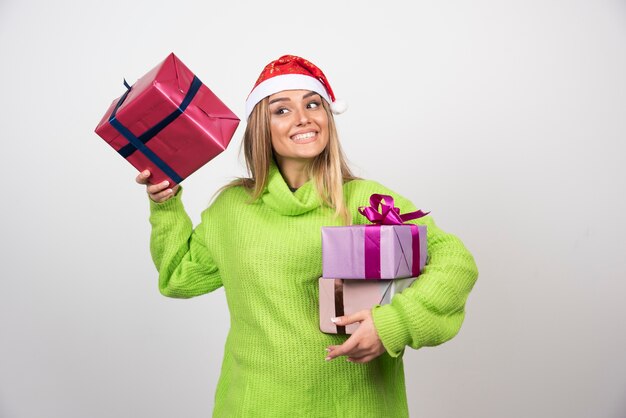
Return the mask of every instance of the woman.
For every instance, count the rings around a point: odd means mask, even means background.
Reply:
[[[416,348],[444,343],[458,332],[463,320],[465,301],[478,275],[472,256],[457,238],[438,229],[429,215],[413,222],[428,225],[429,262],[419,279],[392,300],[390,304],[335,319],[336,325],[361,324],[351,337],[325,334],[319,331],[318,279],[321,275],[321,226],[369,223],[356,211],[375,193],[391,195],[404,213],[416,210],[410,202],[377,183],[353,177],[340,149],[331,109],[341,111],[328,82],[320,69],[302,58],[289,55],[267,64],[246,102],[247,122],[243,145],[250,178],[240,179],[225,187],[210,207],[203,212],[200,224],[194,230],[181,202],[182,189],[164,184],[148,185],[149,172],[140,173],[136,181],[146,185],[151,201],[151,252],[159,274],[159,289],[165,296],[185,298],[201,295],[224,286],[231,319],[215,401],[214,416],[277,417],[408,417],[402,357],[405,346]]]

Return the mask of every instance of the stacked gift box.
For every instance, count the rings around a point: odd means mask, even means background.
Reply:
[[[424,216],[426,213],[418,211],[402,215],[390,196],[375,194],[370,197],[370,207],[359,207],[359,212],[370,220],[373,224],[322,228],[322,243],[323,275],[319,282],[320,328],[322,332],[334,334],[352,334],[360,324],[352,324],[345,327],[335,325],[330,318],[347,315],[379,305],[387,304],[395,294],[400,293],[414,282],[427,262],[426,225],[405,224],[406,221]]]

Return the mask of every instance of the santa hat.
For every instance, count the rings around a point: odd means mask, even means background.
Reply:
[[[278,59],[269,63],[263,70],[255,84],[246,101],[246,119],[248,118],[257,104],[266,97],[278,92],[285,90],[309,90],[317,93],[325,99],[330,105],[333,114],[339,114],[347,110],[347,103],[336,99],[325,75],[319,68],[309,61],[297,56],[291,55],[284,55]]]

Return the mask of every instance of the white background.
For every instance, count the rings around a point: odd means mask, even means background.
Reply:
[[[148,203],[143,189],[134,183],[135,170],[92,131],[113,99],[123,93],[122,77],[133,82],[172,51],[242,118],[245,98],[264,64],[288,52],[304,56],[323,68],[338,96],[349,102],[351,108],[337,119],[344,148],[357,174],[381,182],[432,213],[439,226],[459,236],[476,257],[481,276],[467,302],[467,317],[459,336],[440,347],[406,351],[407,390],[412,417],[626,417],[626,145],[626,2],[617,0],[437,1],[194,2],[188,1],[0,1],[1,252],[0,293],[0,418],[210,417],[229,320],[223,290],[188,301],[163,298],[157,291],[157,276],[149,255]],[[242,122],[229,148],[185,182],[185,204],[195,223],[218,187],[244,171],[238,152],[244,126]]]

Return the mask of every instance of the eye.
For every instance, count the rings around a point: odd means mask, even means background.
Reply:
[[[289,110],[285,107],[280,107],[276,109],[275,109],[273,113],[277,115],[283,115],[289,112]]]
[[[312,109],[320,108],[321,104],[319,101],[315,100],[313,101],[312,101],[307,104],[307,108]]]

